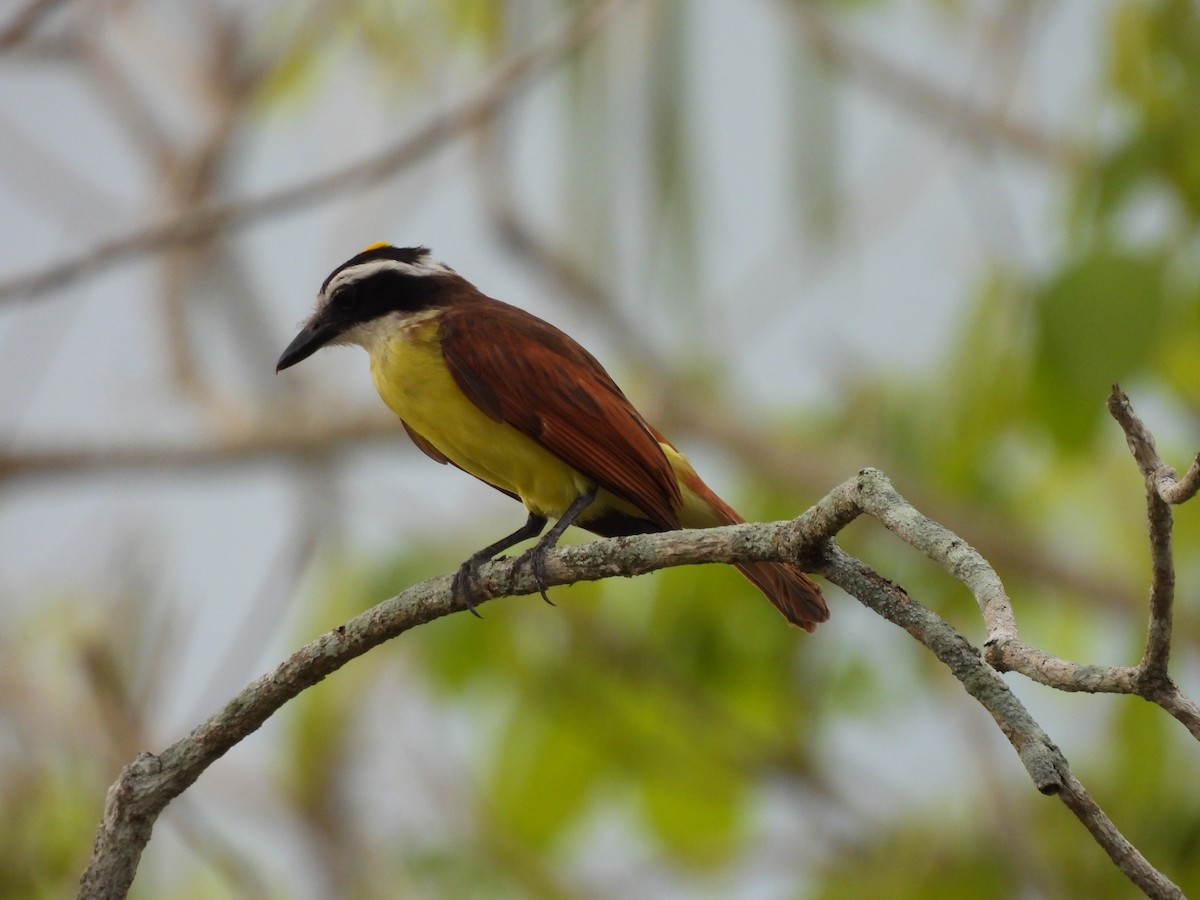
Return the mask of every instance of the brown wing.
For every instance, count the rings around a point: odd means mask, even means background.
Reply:
[[[652,431],[596,359],[562,331],[527,312],[479,294],[456,301],[444,313],[440,328],[444,358],[460,390],[490,418],[508,423],[604,489],[636,506],[662,528],[678,528],[679,488],[670,465]]]
[[[440,464],[448,464],[461,469],[443,454],[431,443],[411,428],[407,423],[401,420],[404,429],[416,447],[432,459]],[[520,502],[519,497],[507,490],[495,485],[490,486]]]
[[[416,447],[436,462],[443,465],[447,464],[451,461],[443,454],[431,443],[415,431],[402,418],[401,423],[409,437]]]

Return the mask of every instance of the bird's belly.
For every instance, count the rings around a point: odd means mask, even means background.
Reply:
[[[382,399],[405,423],[455,465],[490,485],[519,496],[531,513],[558,518],[578,496],[591,486],[588,479],[507,423],[495,421],[479,410],[460,390],[446,366],[434,331],[435,323],[431,322],[405,329],[371,352],[371,376]]]

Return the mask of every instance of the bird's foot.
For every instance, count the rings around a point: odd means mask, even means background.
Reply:
[[[489,559],[477,554],[467,559],[459,568],[453,576],[451,587],[452,595],[462,601],[468,611],[477,618],[483,618],[477,610],[473,598],[479,594],[479,582],[478,571],[480,566]]]
[[[519,529],[475,553],[463,563],[453,577],[451,588],[453,595],[462,600],[467,609],[477,617],[482,618],[476,609],[473,601],[479,594],[479,569],[485,563],[495,559],[498,555],[524,540],[537,536],[545,526],[546,518],[538,514],[531,512],[525,524]]]
[[[520,556],[514,565],[514,571],[523,566],[528,565],[540,595],[545,602],[551,606],[555,605],[548,596],[548,588],[546,570],[546,553],[554,544],[542,539]]]
[[[535,545],[520,556],[514,566],[514,570],[520,566],[528,564],[530,568],[540,595],[547,604],[554,606],[547,593],[546,553],[556,546],[563,533],[595,499],[599,488],[595,484],[575,499],[551,529],[544,534]]]

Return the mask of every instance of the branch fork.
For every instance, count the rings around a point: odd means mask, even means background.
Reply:
[[[1012,745],[1038,792],[1061,799],[1120,869],[1147,897],[1182,898],[1184,894],[1126,839],[1074,775],[1064,755],[1007,685],[1000,673],[1015,672],[1058,690],[1135,694],[1161,706],[1200,740],[1200,708],[1177,688],[1168,673],[1174,587],[1170,505],[1192,498],[1200,485],[1200,456],[1181,480],[1159,457],[1151,434],[1133,412],[1129,398],[1115,385],[1108,407],[1123,429],[1146,484],[1153,573],[1150,594],[1150,617],[1145,652],[1137,666],[1083,666],[1030,647],[1020,640],[1010,598],[993,567],[966,541],[908,504],[882,472],[868,467],[841,484],[796,520],[598,540],[549,552],[544,573],[547,586],[619,576],[628,577],[676,565],[770,560],[793,562],[819,574],[926,646],[989,714]],[[426,622],[464,609],[446,576],[412,586],[297,650],[273,670],[249,685],[216,713],[160,755],[140,754],[109,790],[90,865],[81,878],[80,898],[126,897],[158,815],[212,763],[257,728],[290,699],[371,648]],[[973,593],[987,630],[987,641],[978,649],[942,618],[836,544],[835,535],[861,516],[868,516],[940,565]],[[540,589],[531,573],[513,559],[499,559],[479,567],[477,605],[498,597],[536,593]]]

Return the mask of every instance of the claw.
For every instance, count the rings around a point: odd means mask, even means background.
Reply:
[[[474,556],[463,563],[456,572],[452,579],[451,590],[452,594],[461,600],[469,612],[477,618],[483,618],[476,608],[472,598],[476,594],[478,585],[477,570],[482,561]]]
[[[540,540],[536,545],[528,550],[519,557],[514,565],[514,571],[524,565],[529,566],[540,595],[547,604],[555,606],[548,596],[548,588],[546,572],[546,562],[545,557],[548,547]]]

